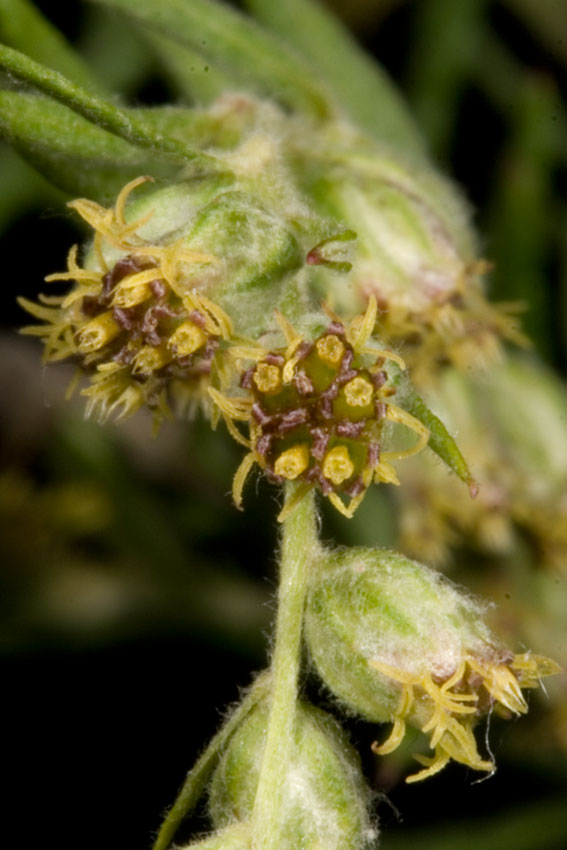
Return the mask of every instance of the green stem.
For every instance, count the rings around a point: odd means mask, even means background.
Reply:
[[[297,686],[300,662],[301,634],[309,565],[318,552],[318,544],[313,491],[309,491],[285,520],[283,529],[277,623],[272,662],[272,686],[270,711],[266,741],[252,817],[254,846],[263,850],[278,850],[282,845],[283,832],[282,813],[283,795],[293,737],[297,695]],[[287,485],[287,499],[295,492],[296,485]]]
[[[135,145],[169,157],[178,162],[189,162],[198,167],[207,170],[218,170],[220,164],[214,157],[192,148],[179,140],[159,133],[134,114],[122,110],[92,92],[82,88],[59,73],[38,63],[21,53],[8,47],[0,45],[0,69],[20,82],[28,84],[47,95],[55,99],[93,123]]]
[[[234,732],[254,706],[265,696],[268,677],[262,676],[255,683],[245,698],[227,722],[212,739],[208,746],[189,773],[172,807],[167,814],[161,826],[152,850],[166,850],[184,818],[191,813],[201,796],[220,755]]]

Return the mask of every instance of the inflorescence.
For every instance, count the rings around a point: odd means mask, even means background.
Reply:
[[[398,483],[397,475],[390,462],[418,452],[426,445],[429,434],[427,427],[390,400],[396,391],[386,366],[388,360],[405,369],[403,360],[395,353],[373,347],[369,342],[376,321],[377,307],[375,298],[371,296],[366,312],[345,326],[338,316],[330,314],[331,321],[326,330],[312,341],[303,338],[280,313],[277,318],[287,343],[287,347],[268,351],[260,346],[235,346],[230,350],[241,373],[240,383],[247,395],[229,398],[214,388],[208,390],[222,414],[232,435],[250,449],[234,477],[233,492],[235,503],[240,507],[243,485],[252,467],[257,463],[273,483],[296,480],[302,485],[280,515],[280,520],[310,487],[317,487],[343,515],[351,517],[363,498],[371,481]],[[406,426],[418,434],[418,442],[409,449],[386,452],[382,450],[384,424],[388,421]],[[247,422],[250,435],[246,439],[235,426],[234,421]],[[351,499],[346,505],[343,495]]]

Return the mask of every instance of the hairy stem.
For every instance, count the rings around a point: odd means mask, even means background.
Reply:
[[[284,521],[275,643],[272,660],[272,686],[270,711],[266,741],[252,817],[252,821],[255,850],[278,850],[282,843],[282,799],[293,737],[297,695],[297,685],[300,662],[301,634],[309,565],[318,551],[318,543],[313,491],[309,491]],[[291,497],[296,485],[289,483],[287,497]]]

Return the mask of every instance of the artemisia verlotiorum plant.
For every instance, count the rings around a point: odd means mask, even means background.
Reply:
[[[457,189],[433,171],[418,134],[391,86],[369,64],[322,9],[304,0],[284,4],[291,18],[261,0],[248,3],[267,26],[211,0],[104,0],[124,15],[125,25],[140,25],[188,97],[209,105],[149,108],[119,106],[99,91],[69,47],[53,50],[51,68],[7,46],[0,47],[0,62],[10,82],[0,91],[2,126],[8,139],[53,182],[69,192],[89,195],[68,204],[89,228],[83,247],[72,246],[65,269],[49,275],[47,281],[69,281],[65,295],[40,295],[37,303],[21,299],[21,304],[38,322],[23,329],[43,340],[47,363],[71,359],[78,367],[72,389],[87,397],[87,414],[123,419],[145,406],[152,412],[155,424],[202,409],[214,428],[221,419],[244,451],[232,495],[238,509],[251,472],[264,475],[283,492],[279,604],[271,666],[254,683],[190,774],[155,843],[155,850],[164,850],[207,785],[213,833],[189,846],[229,850],[343,850],[376,846],[377,826],[357,756],[333,716],[299,698],[298,679],[305,645],[309,662],[342,708],[372,722],[393,724],[386,735],[381,729],[373,751],[381,757],[401,745],[408,726],[425,733],[416,757],[423,768],[407,777],[413,783],[441,771],[450,758],[483,773],[495,770],[492,758],[479,751],[474,728],[493,710],[510,717],[527,711],[524,691],[560,669],[553,661],[525,650],[517,655],[489,631],[481,604],[426,565],[380,547],[332,550],[322,545],[317,532],[317,500],[322,496],[350,519],[371,487],[398,487],[406,550],[422,560],[442,559],[456,523],[504,546],[507,523],[518,518],[541,534],[560,537],[551,500],[499,479],[491,465],[489,485],[514,495],[500,505],[500,526],[485,499],[483,457],[498,453],[496,437],[483,431],[480,464],[467,436],[450,409],[446,423],[458,426],[473,464],[479,466],[478,483],[446,426],[422,398],[442,395],[452,381],[456,385],[473,382],[477,373],[499,374],[515,365],[502,342],[523,343],[511,306],[490,304],[483,281],[488,265],[479,256],[467,209]],[[186,69],[205,43],[213,61],[205,84]],[[25,7],[47,40],[54,34],[36,11]],[[467,413],[449,386],[448,406]],[[317,32],[318,49],[311,53],[306,32]]]

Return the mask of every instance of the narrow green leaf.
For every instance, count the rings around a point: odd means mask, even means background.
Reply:
[[[204,105],[209,103],[225,91],[234,90],[235,83],[233,79],[199,51],[178,42],[160,33],[152,32],[147,28],[143,29],[150,46],[154,50],[171,81],[181,96],[189,102]]]
[[[474,75],[476,63],[486,61],[480,48],[483,19],[489,0],[461,0],[457,3],[452,0],[423,0],[416,5],[415,34],[415,44],[412,55],[409,84],[411,101],[420,124],[427,137],[433,151],[439,157],[448,159],[458,118],[458,108],[464,89]]]
[[[97,89],[101,88],[100,84],[80,55],[70,46],[63,36],[39,11],[34,5],[26,0],[0,0],[0,42],[25,53],[33,59],[63,74],[80,85]]]
[[[0,89],[0,136],[10,142],[21,155],[55,186],[74,196],[84,195],[95,200],[114,198],[128,180],[143,174],[165,177],[175,173],[175,166],[151,158],[145,150],[136,147],[88,122],[64,106],[45,97]]]
[[[59,73],[35,62],[19,52],[0,44],[0,69],[19,81],[30,85],[60,102],[89,121],[133,144],[152,151],[179,163],[190,163],[200,169],[215,170],[219,167],[217,160],[176,139],[161,134],[133,113],[129,113],[94,94],[78,86]]]
[[[325,89],[314,80],[308,65],[282,42],[270,33],[263,31],[255,22],[222,3],[211,0],[167,0],[94,0],[120,10],[151,29],[164,35],[201,53],[209,59],[213,67],[218,67],[230,77],[234,90],[245,87],[254,92],[275,97],[289,107],[302,110],[318,117],[326,117],[332,109]]]
[[[430,409],[410,386],[405,386],[404,391],[404,408],[429,429],[430,435],[428,445],[469,488],[472,497],[474,498],[478,491],[478,485],[471,474],[466,461],[460,451],[454,439],[449,433],[443,423]]]
[[[102,7],[86,6],[82,11],[83,16],[81,32],[77,40],[77,47],[89,66],[109,92],[119,92],[125,97],[138,92],[145,81],[156,71],[154,57],[145,40],[136,28],[118,26],[115,16],[108,14],[108,10]]]
[[[200,148],[233,148],[241,139],[248,126],[249,116],[244,112],[235,111],[230,114],[215,114],[203,109],[167,105],[159,107],[147,107],[132,109],[131,113],[139,117],[158,132],[192,144]]]
[[[332,91],[345,113],[364,130],[377,139],[396,147],[400,151],[416,157],[424,156],[424,144],[420,133],[399,93],[383,69],[368,56],[363,51],[333,15],[313,0],[286,0],[285,4],[269,0],[245,0],[246,5],[264,23],[284,38],[299,51],[314,70]]]

